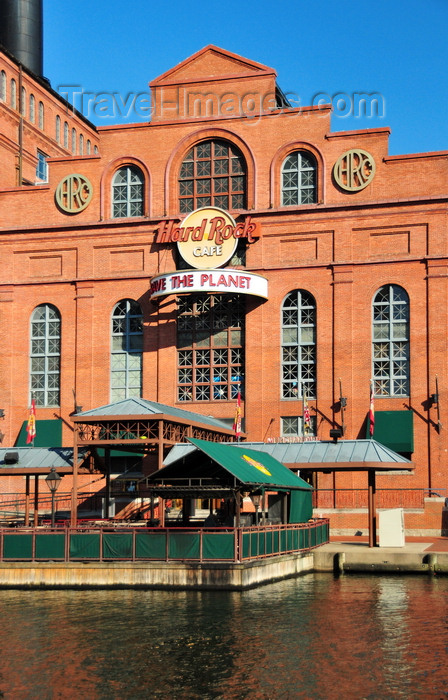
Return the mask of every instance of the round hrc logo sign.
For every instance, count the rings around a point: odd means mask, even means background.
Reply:
[[[245,238],[250,242],[259,237],[257,224],[252,221],[250,216],[243,221],[237,224],[229,213],[219,208],[210,206],[199,209],[187,215],[179,225],[172,221],[165,222],[159,227],[156,242],[161,243],[176,242],[180,253],[185,262],[193,268],[200,269],[212,269],[220,267],[230,260],[235,251],[239,238]]]

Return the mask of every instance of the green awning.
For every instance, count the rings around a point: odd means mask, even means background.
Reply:
[[[244,484],[256,484],[287,489],[297,489],[311,491],[312,487],[306,482],[270,455],[256,450],[235,447],[230,444],[207,441],[189,438],[191,443],[214,461],[225,469]]]
[[[397,411],[375,411],[374,439],[382,444],[398,453],[412,453],[414,449],[413,422],[413,411],[407,410],[401,410]],[[368,420],[367,431],[369,437],[369,422]]]
[[[62,420],[58,419],[52,419],[48,420],[36,420],[36,435],[33,444],[34,447],[62,447]],[[15,444],[16,447],[22,447],[27,446],[26,440],[27,438],[27,434],[26,429],[28,421],[24,421]]]

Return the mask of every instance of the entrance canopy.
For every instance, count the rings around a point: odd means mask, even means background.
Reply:
[[[222,486],[237,488],[242,485],[254,488],[262,487],[277,491],[286,491],[297,490],[312,491],[312,487],[269,454],[263,453],[247,447],[243,444],[213,443],[207,441],[190,438],[189,441],[192,445],[192,450],[168,466],[148,477],[148,483],[161,484],[170,484],[182,482],[191,486]]]
[[[261,462],[261,456],[270,456],[277,460],[290,469],[304,470],[318,472],[341,472],[366,471],[368,475],[368,489],[369,493],[368,510],[369,532],[369,547],[376,546],[376,506],[375,502],[376,488],[376,471],[413,471],[413,463],[375,440],[367,439],[361,440],[321,441],[309,441],[301,443],[233,443],[234,450],[254,451]],[[166,464],[185,458],[193,448],[188,445],[177,445],[170,453],[165,461]]]
[[[413,463],[377,441],[370,439],[363,440],[317,441],[311,441],[300,443],[241,442],[233,443],[236,448],[245,450],[250,449],[265,455],[270,455],[283,465],[291,469],[318,471],[367,471],[372,469],[376,471],[412,471],[414,467]],[[165,460],[165,466],[191,452],[193,448],[188,443],[174,447]]]
[[[150,493],[165,498],[179,498],[184,499],[201,498],[224,499],[234,502],[237,527],[239,526],[241,501],[243,495],[261,496],[264,504],[266,492],[277,492],[277,497],[282,503],[283,522],[295,523],[306,522],[312,517],[312,487],[270,455],[248,448],[240,449],[234,444],[216,443],[195,439],[190,439],[192,450],[184,456],[145,479]],[[265,512],[265,504],[261,511]]]
[[[212,440],[231,440],[234,433],[228,424],[211,416],[207,416],[136,397],[127,399],[76,414],[71,416],[75,425],[76,441],[77,445],[125,448],[141,452],[156,447],[170,447],[179,442],[183,442],[190,437],[196,437]],[[158,467],[162,467],[162,459]]]
[[[168,452],[175,444],[185,442],[190,438],[197,438],[212,441],[231,441],[234,433],[230,425],[218,419],[145,399],[134,397],[72,415],[74,426],[74,444],[75,468],[73,473],[72,526],[76,526],[77,494],[77,454],[80,449],[105,448],[106,493],[109,493],[111,465],[110,460],[112,450],[132,452],[145,457],[151,455],[155,466],[159,471],[163,466],[163,461]]]

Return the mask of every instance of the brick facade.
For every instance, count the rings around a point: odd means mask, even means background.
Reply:
[[[86,410],[110,402],[110,345],[112,309],[122,298],[140,302],[144,317],[143,397],[231,420],[235,411],[235,400],[177,402],[176,299],[172,296],[151,302],[148,283],[153,276],[176,270],[175,245],[155,243],[159,223],[171,219],[179,220],[178,182],[180,166],[194,144],[220,138],[238,148],[246,163],[246,209],[231,212],[238,223],[249,213],[261,230],[261,237],[247,247],[245,269],[269,279],[268,300],[246,296],[243,416],[250,441],[281,437],[281,417],[303,416],[302,399],[281,399],[281,306],[288,292],[305,289],[316,301],[317,394],[308,401],[319,439],[329,439],[329,429],[340,426],[339,386],[347,400],[345,438],[365,437],[372,366],[372,300],[382,285],[399,285],[410,297],[410,394],[375,399],[375,411],[413,411],[415,473],[378,476],[378,489],[435,489],[445,495],[447,487],[447,330],[448,257],[447,244],[448,152],[388,156],[388,128],[330,133],[330,107],[294,109],[279,103],[274,70],[215,47],[207,47],[152,82],[153,120],[148,123],[96,128],[68,107],[43,81],[21,69],[11,56],[0,53],[0,69],[5,72],[8,91],[13,78],[35,96],[36,124],[20,116],[20,105],[11,106],[9,92],[0,104],[0,228],[2,255],[0,286],[0,365],[3,445],[13,445],[27,416],[30,397],[29,373],[30,317],[37,304],[54,304],[61,316],[61,399],[58,407],[38,407],[38,419],[63,418],[63,444],[71,444],[70,416],[74,398]],[[316,203],[285,207],[281,203],[281,167],[288,155],[298,150],[313,154],[317,166]],[[144,203],[141,217],[112,218],[112,178],[120,166],[136,165],[144,176]],[[361,148],[373,157],[376,168],[372,181],[359,191],[347,192],[335,182],[334,167],[343,152]],[[66,213],[55,204],[55,190],[63,178],[74,173],[87,177],[94,192],[89,205],[78,213]],[[353,474],[319,476],[321,488],[366,489],[366,475]],[[35,184],[36,151],[48,155],[49,182]],[[77,134],[75,154],[64,143],[64,123]],[[90,155],[79,153],[79,133],[90,142]],[[37,104],[44,103],[44,128],[39,130]],[[439,389],[439,406],[427,400],[435,390],[436,375]],[[57,141],[55,127],[57,113],[61,118],[61,135]],[[21,151],[18,136],[20,127],[23,131]],[[21,160],[22,184],[17,180]]]

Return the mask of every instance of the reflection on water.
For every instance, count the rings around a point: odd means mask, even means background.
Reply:
[[[81,698],[87,700],[192,699],[248,699],[252,700],[357,698],[375,699],[404,698],[448,698],[448,578],[347,576],[337,579],[325,574],[314,574],[241,593],[221,592],[101,591],[0,591],[2,638],[0,661],[0,692],[6,700]]]

